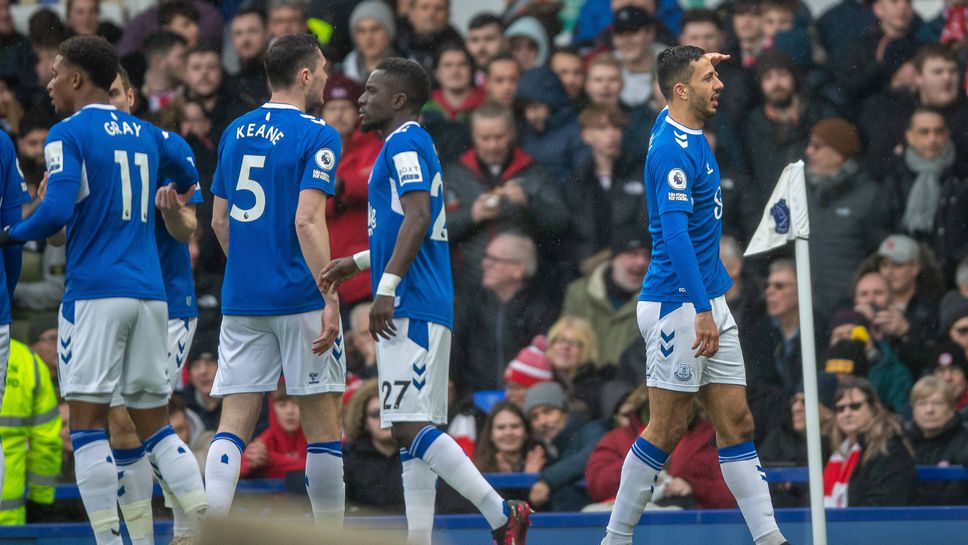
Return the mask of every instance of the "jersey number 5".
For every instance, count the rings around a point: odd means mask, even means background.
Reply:
[[[115,163],[119,164],[122,190],[122,221],[131,221],[132,197],[132,187],[130,167],[127,152],[122,150],[115,150],[114,155]],[[134,164],[139,167],[141,182],[141,192],[140,196],[141,212],[140,217],[142,223],[147,222],[148,212],[150,173],[147,153],[134,153]]]
[[[258,182],[250,178],[251,174],[251,169],[255,168],[259,169],[264,168],[266,156],[244,155],[242,161],[236,188],[237,191],[247,191],[253,194],[254,199],[254,203],[252,207],[247,209],[242,209],[233,203],[230,213],[230,217],[240,222],[250,222],[259,219],[264,213],[266,201],[264,190]]]

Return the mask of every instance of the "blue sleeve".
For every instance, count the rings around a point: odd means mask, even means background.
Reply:
[[[217,151],[217,159],[216,168],[210,188],[211,193],[215,196],[225,199],[227,198],[226,185],[224,181],[225,171],[229,167],[230,161],[223,161],[223,155],[226,139],[231,132],[232,126],[224,131],[220,140]]]
[[[6,287],[8,296],[11,300],[21,272],[22,256],[22,247],[18,245],[5,246],[2,250],[2,254],[6,283]],[[20,204],[4,205],[0,213],[0,224],[5,228],[9,226],[14,226],[22,222],[22,209]]]
[[[182,194],[198,182],[199,177],[192,150],[185,140],[179,135],[167,131],[159,130],[161,143],[160,150],[161,163],[159,169],[159,180],[171,180],[175,185],[178,192]]]
[[[397,192],[400,196],[412,191],[430,191],[432,181],[429,175],[430,171],[428,163],[422,151],[423,146],[408,132],[395,134],[386,145],[388,149],[386,155],[390,172],[395,184]]]
[[[67,179],[59,180],[52,185],[49,178],[46,196],[43,201],[31,216],[26,220],[10,229],[9,234],[12,238],[21,241],[40,240],[53,235],[66,225],[72,216],[80,185],[79,181]]]
[[[4,208],[9,206],[20,205],[30,202],[31,199],[19,165],[13,143],[5,133],[2,133],[2,164],[3,171],[2,204]]]
[[[688,231],[689,216],[683,211],[674,211],[661,214],[660,218],[663,236],[671,260],[678,279],[695,307],[697,313],[711,310],[711,304],[704,285],[699,268],[694,247]]]
[[[341,152],[341,140],[336,130],[327,125],[320,125],[321,121],[309,116],[303,116],[309,119],[315,129],[306,136],[303,152],[306,159],[299,186],[300,190],[309,189],[316,189],[322,191],[330,197],[335,196],[335,178]]]
[[[649,153],[646,162],[646,178],[655,180],[655,201],[660,215],[670,212],[684,212],[691,215],[693,211],[693,201],[691,193],[694,177],[687,155],[675,145],[656,145]]]

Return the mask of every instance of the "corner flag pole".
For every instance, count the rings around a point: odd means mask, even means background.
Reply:
[[[810,508],[811,514],[811,526],[814,545],[827,545],[827,540],[822,473],[822,458],[819,413],[817,370],[816,362],[814,324],[812,309],[812,292],[810,267],[809,244],[806,238],[798,237],[795,241],[795,260],[796,264],[800,319],[800,334],[805,403],[808,459]]]

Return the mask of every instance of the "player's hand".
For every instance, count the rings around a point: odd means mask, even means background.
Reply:
[[[334,297],[326,297],[326,305],[321,314],[321,326],[320,335],[313,341],[312,350],[315,355],[320,356],[332,347],[339,333],[340,325],[339,300]]]
[[[520,207],[524,207],[528,205],[529,201],[529,197],[521,185],[517,182],[512,180],[505,183],[501,189],[502,196],[507,199],[513,204]]]
[[[360,270],[351,256],[330,261],[322,270],[319,274],[317,280],[317,285],[321,293],[328,294],[335,293],[342,283],[356,275]]]
[[[727,54],[723,54],[716,52],[709,52],[704,55],[714,66],[721,62],[728,60],[731,56]]]
[[[471,218],[474,223],[479,223],[492,220],[498,217],[501,213],[500,202],[500,197],[492,193],[484,193],[477,198],[472,205],[471,210]]]
[[[390,340],[396,333],[396,328],[393,322],[393,317],[395,298],[387,295],[377,295],[371,307],[369,328],[371,336],[375,341],[379,342],[380,338]]]
[[[692,348],[694,350],[698,349],[694,356],[698,357],[713,357],[719,349],[719,331],[713,319],[711,311],[697,313],[695,323],[696,340]]]
[[[534,507],[539,507],[547,503],[550,498],[550,486],[545,482],[539,479],[532,487],[529,494],[529,503]]]
[[[249,444],[246,448],[244,455],[251,468],[258,468],[264,466],[268,461],[268,450],[265,444],[260,440],[256,439]]]
[[[194,193],[195,189],[194,185],[182,195],[178,193],[173,184],[170,184],[157,189],[155,203],[157,208],[164,211],[176,211],[186,206],[189,200]]]
[[[42,180],[39,185],[37,192],[37,198],[41,201],[45,199],[49,173],[45,170]]]

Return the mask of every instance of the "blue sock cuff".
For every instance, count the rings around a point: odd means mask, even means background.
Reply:
[[[169,425],[167,425],[160,429],[143,442],[143,446],[148,452],[152,452],[154,447],[165,438],[171,435],[175,435],[173,428]]]
[[[218,440],[224,440],[228,441],[232,443],[239,449],[240,453],[244,452],[246,445],[244,441],[240,438],[232,433],[226,432],[220,432],[214,435],[210,443],[211,444]]]
[[[668,458],[668,454],[642,437],[638,437],[631,447],[631,452],[644,463],[655,470],[660,471]]]
[[[70,436],[73,448],[75,452],[84,446],[93,442],[102,440],[107,441],[108,437],[107,433],[105,429],[83,429],[81,430],[74,430],[70,432]]]
[[[342,450],[340,441],[332,441],[328,442],[311,443],[307,445],[307,454],[328,454],[342,459]]]
[[[432,425],[428,425],[419,432],[415,437],[409,450],[412,456],[414,457],[423,459],[425,452],[436,439],[444,433]]]
[[[746,442],[718,449],[719,461],[721,464],[731,462],[751,460],[758,457],[755,446],[751,440]]]
[[[400,448],[399,453],[400,451],[400,457],[401,463],[403,463],[412,460],[413,458],[408,449],[404,448]]]
[[[140,446],[139,447],[128,449],[111,449],[117,466],[127,466],[135,463],[143,457],[144,457],[146,450]]]

